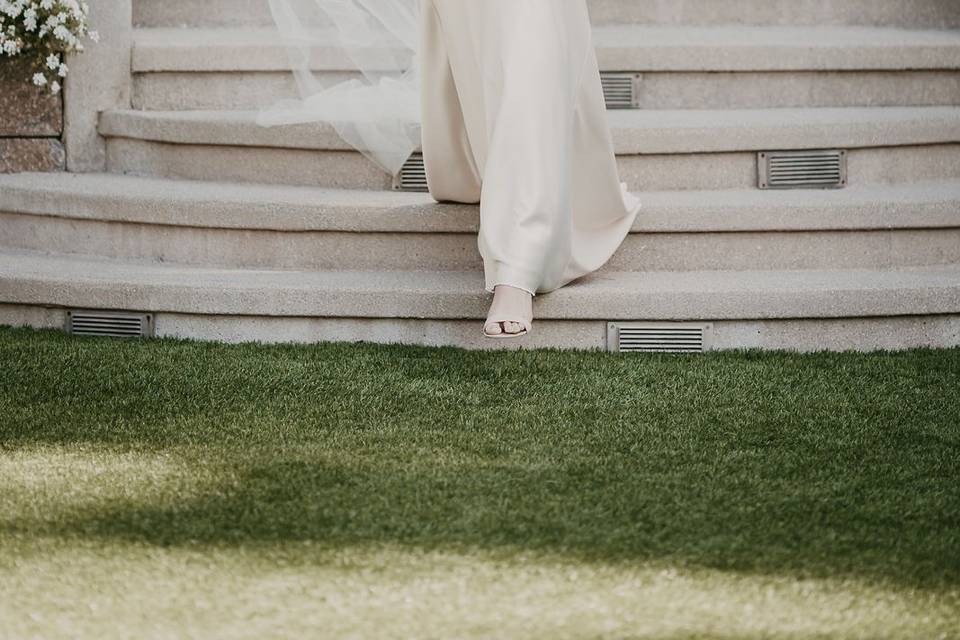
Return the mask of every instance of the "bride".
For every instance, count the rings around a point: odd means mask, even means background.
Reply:
[[[303,100],[281,102],[259,114],[262,125],[321,120],[331,121],[344,139],[393,175],[419,145],[422,149],[429,192],[439,202],[480,203],[478,249],[483,260],[485,289],[494,295],[482,332],[490,338],[513,338],[531,333],[534,297],[563,286],[605,264],[628,234],[641,205],[619,180],[585,0],[270,0],[274,18],[290,48]],[[310,73],[308,48],[318,37],[315,26],[323,23],[365,78],[323,87]]]

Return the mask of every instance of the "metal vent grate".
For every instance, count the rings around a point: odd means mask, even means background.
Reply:
[[[154,333],[153,314],[121,311],[83,310],[67,310],[67,334],[79,335],[125,337],[152,337]]]
[[[708,349],[712,326],[708,324],[676,323],[613,323],[608,323],[608,350],[615,352],[678,353],[702,353]]]
[[[608,109],[634,109],[639,108],[639,90],[641,75],[634,73],[619,73],[603,72],[601,76],[604,97]]]
[[[811,150],[807,151],[785,151],[759,152],[758,157],[759,188],[764,189],[814,188],[840,188],[845,186],[847,181],[846,154],[845,150]]]
[[[397,176],[394,179],[393,188],[400,191],[423,192],[427,192],[428,188],[423,157],[422,153],[416,152],[405,162]]]

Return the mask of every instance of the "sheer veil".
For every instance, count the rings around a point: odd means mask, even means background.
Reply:
[[[258,112],[257,123],[264,126],[318,122],[329,122],[344,140],[392,175],[396,175],[404,163],[420,145],[419,76],[419,0],[269,0],[271,12],[288,55],[301,98],[282,100]],[[332,75],[325,78],[318,74],[319,68],[328,68],[331,61],[338,70],[347,71],[350,77]]]

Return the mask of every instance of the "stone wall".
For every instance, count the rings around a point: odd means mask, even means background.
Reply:
[[[63,100],[61,95],[53,95],[46,89],[33,86],[29,81],[33,71],[25,58],[0,58],[0,173],[27,171],[55,171],[65,169],[65,154],[63,140]]]

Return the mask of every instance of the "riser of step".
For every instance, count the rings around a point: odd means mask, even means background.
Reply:
[[[422,234],[418,233],[292,232],[211,229],[72,220],[0,213],[0,247],[58,253],[237,268],[269,269],[481,271],[476,234],[467,233]],[[960,227],[956,229],[788,232],[672,233],[631,233],[602,271],[671,271],[855,268],[886,268],[960,263]]]
[[[919,70],[960,69],[960,35],[952,31],[914,30],[868,27],[793,26],[716,26],[712,27],[619,25],[594,27],[593,38],[600,70],[649,72],[676,71]],[[136,29],[131,64],[133,72],[286,71],[290,70],[289,52],[276,30],[268,28],[244,28],[236,29]],[[337,37],[328,28],[310,32],[315,43],[309,48],[309,67],[315,71],[347,71],[356,67],[338,48],[329,46]],[[393,60],[401,53],[392,51],[385,59]],[[383,71],[397,71],[391,67]]]
[[[533,335],[514,340],[492,340],[480,336],[479,320],[395,318],[309,318],[232,315],[218,316],[161,312],[154,315],[156,336],[235,343],[249,342],[274,343],[314,343],[320,341],[351,342],[361,341],[385,344],[399,343],[426,346],[453,346],[470,349],[498,349],[502,350],[539,348],[604,350],[607,342],[608,323],[602,320],[537,320]],[[960,345],[960,314],[944,315],[827,319],[773,320],[710,320],[708,351],[735,349],[773,349],[806,352],[900,350],[918,348],[948,348]],[[0,324],[62,330],[66,322],[66,309],[37,305],[0,304]]]
[[[107,171],[136,175],[199,180],[265,183],[355,189],[391,189],[392,180],[359,153],[344,151],[319,152],[307,149],[173,144],[111,137],[107,144]],[[745,189],[757,187],[757,156],[751,152],[633,155],[618,155],[619,177],[634,191],[657,190]],[[849,150],[847,156],[849,184],[898,183],[960,176],[960,144],[941,145],[884,147]]]
[[[694,109],[698,108],[731,109],[800,107],[900,106],[931,106],[960,104],[960,71],[833,71],[827,72],[791,71],[727,73],[701,72],[659,72],[642,74],[636,101],[639,109]],[[275,100],[299,97],[295,83],[290,72],[154,72],[135,74],[132,99],[135,110],[180,110],[257,109],[270,106]],[[349,74],[326,74],[321,81],[333,83],[349,78]]]
[[[676,24],[719,24],[730,23],[753,24],[842,24],[877,25],[941,28],[960,26],[960,7],[953,3],[939,0],[831,0],[590,0],[591,18],[598,23],[634,22]]]
[[[954,3],[942,0],[803,0],[589,0],[592,21],[598,24],[629,22],[673,24],[681,23],[696,24],[853,24],[940,28],[960,26],[960,8]],[[272,24],[267,0],[135,0],[134,5],[134,23],[140,26],[235,26]]]

